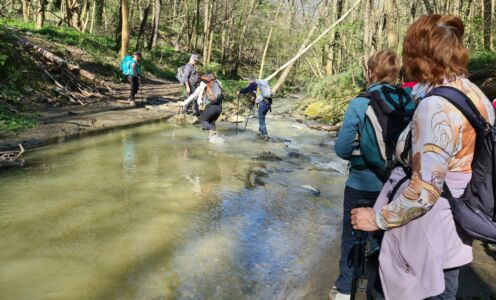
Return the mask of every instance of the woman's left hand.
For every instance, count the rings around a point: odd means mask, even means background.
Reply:
[[[359,230],[369,232],[378,231],[379,229],[375,221],[376,217],[375,211],[371,208],[361,207],[363,208],[358,208],[352,209],[351,214],[351,223],[354,230]]]

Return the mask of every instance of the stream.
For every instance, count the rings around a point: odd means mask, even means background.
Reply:
[[[332,150],[333,140],[327,132],[319,132],[297,122],[286,113],[299,99],[290,97],[274,101],[274,112],[268,114],[267,123],[271,142],[257,139],[258,119],[250,119],[246,131],[235,132],[233,124],[219,122],[218,127],[224,141],[223,146],[207,142],[207,134],[192,126],[178,127],[171,121],[91,136],[39,149],[27,154],[25,167],[0,172],[0,299],[322,299],[332,285],[338,264],[342,195],[344,187],[346,163],[335,156]],[[308,185],[319,189],[320,195],[302,186]]]

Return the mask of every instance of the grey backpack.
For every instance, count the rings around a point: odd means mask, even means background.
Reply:
[[[177,69],[176,78],[180,83],[185,84],[184,77],[184,72],[185,66],[182,66]]]

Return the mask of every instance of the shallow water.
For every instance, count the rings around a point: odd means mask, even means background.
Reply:
[[[195,127],[177,128],[171,123],[156,124],[89,137],[42,149],[29,153],[25,168],[0,172],[0,294],[2,299],[271,299],[298,298],[313,293],[305,290],[320,259],[336,243],[344,178],[345,165],[331,154],[332,141],[327,134],[312,130],[288,118],[272,115],[267,120],[272,142],[259,141],[256,136],[257,119],[251,120],[247,131],[234,135],[233,124],[218,124],[225,141],[223,146],[208,143],[206,135]],[[271,151],[283,161],[268,162],[253,160],[262,151]],[[300,185],[312,185],[321,191],[320,196],[314,196]]]

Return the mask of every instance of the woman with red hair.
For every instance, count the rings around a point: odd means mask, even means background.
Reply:
[[[413,93],[418,105],[412,121],[400,138],[396,151],[401,167],[394,169],[379,197],[374,208],[360,208],[352,211],[352,224],[354,229],[366,231],[384,230],[384,236],[381,247],[379,272],[382,280],[383,293],[386,299],[455,299],[458,286],[459,267],[472,262],[471,240],[456,228],[449,202],[442,196],[443,184],[446,183],[455,198],[462,194],[471,178],[476,135],[475,131],[463,114],[443,97],[427,95],[434,87],[443,86],[453,87],[463,92],[473,103],[488,122],[493,123],[495,116],[491,103],[476,85],[466,79],[469,54],[463,43],[464,24],[458,17],[435,15],[421,17],[409,27],[403,43],[403,61],[407,77],[418,83],[415,87]],[[393,193],[393,188],[405,175],[404,169],[411,169],[411,176]]]

